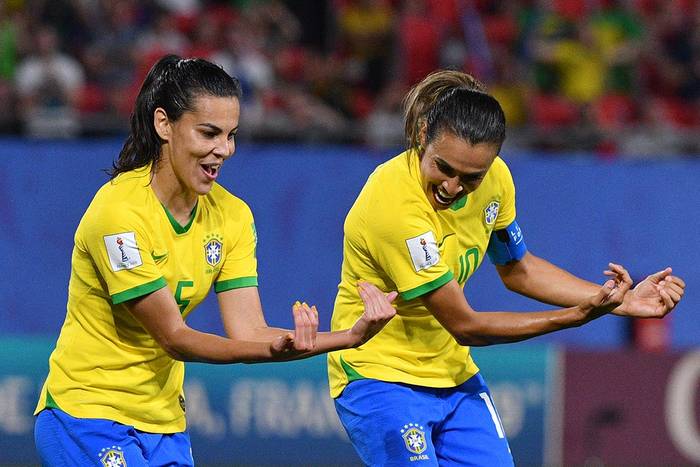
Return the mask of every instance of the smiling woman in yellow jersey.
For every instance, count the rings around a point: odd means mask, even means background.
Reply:
[[[328,359],[330,390],[341,420],[363,462],[368,465],[453,465],[508,466],[514,463],[488,388],[469,352],[470,346],[512,342],[583,324],[607,313],[631,316],[661,317],[670,312],[683,295],[684,282],[665,268],[631,289],[631,278],[622,266],[609,263],[608,281],[602,286],[582,280],[528,252],[516,218],[515,189],[508,167],[498,155],[505,137],[505,118],[498,102],[485,92],[483,86],[468,75],[453,70],[433,73],[411,90],[406,99],[406,123],[407,151],[375,168],[346,218],[342,272],[332,320],[332,329],[342,329],[362,315],[362,304],[353,294],[353,284],[364,278],[386,290],[398,290],[397,315],[374,339],[357,348],[330,353]],[[569,308],[538,312],[476,312],[466,300],[462,288],[487,254],[507,288],[543,302]]]
[[[185,430],[182,384],[185,364],[171,358],[128,310],[127,302],[165,287],[172,292],[183,319],[203,300],[214,285],[217,292],[257,285],[255,250],[256,240],[252,214],[246,204],[218,185],[199,198],[188,223],[181,226],[159,201],[150,184],[150,166],[121,174],[99,190],[77,229],[72,260],[73,270],[69,288],[68,315],[52,358],[51,372],[42,392],[40,406],[58,407],[76,417],[107,418],[150,432],[176,432]],[[114,387],[117,379],[131,391],[121,393],[119,404],[114,404]],[[92,356],[99,356],[99,367]]]
[[[339,329],[362,314],[362,304],[353,297],[352,280],[358,275],[386,290],[398,290],[400,294],[400,313],[377,337],[354,352],[335,353],[330,356],[331,391],[334,398],[343,391],[348,376],[343,366],[369,378],[439,387],[450,387],[460,384],[478,371],[469,354],[469,347],[458,345],[451,334],[441,325],[417,298],[453,280],[462,286],[480,264],[486,253],[491,233],[506,228],[515,218],[514,187],[508,168],[499,157],[495,160],[479,189],[465,197],[449,209],[435,211],[421,188],[418,153],[410,150],[376,168],[347,217],[345,225],[345,268],[341,283],[334,308],[345,312],[334,314],[332,325]],[[407,328],[413,330],[410,346],[405,345]],[[374,264],[375,258],[378,263],[386,265],[386,269],[376,270]]]
[[[360,316],[347,330],[319,333],[316,308],[296,303],[293,308],[295,330],[271,328],[265,322],[257,290],[256,237],[253,215],[247,205],[215,182],[225,162],[235,152],[234,138],[238,127],[240,84],[219,67],[204,60],[165,56],[153,66],[141,87],[131,121],[131,132],[113,168],[112,179],[99,190],[84,215],[75,235],[66,319],[49,362],[49,372],[36,408],[35,441],[44,466],[130,465],[194,465],[185,421],[184,361],[223,363],[289,360],[361,345],[379,331],[396,313],[390,304],[396,293],[386,295],[368,283],[360,283],[358,296],[366,304]],[[213,288],[217,294],[226,337],[196,331],[186,324],[185,319]]]

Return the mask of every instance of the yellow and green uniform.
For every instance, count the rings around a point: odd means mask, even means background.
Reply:
[[[369,178],[346,218],[344,229],[344,249],[342,271],[331,324],[332,331],[349,328],[360,317],[364,308],[357,290],[357,280],[365,280],[385,291],[397,290],[400,295],[396,302],[397,316],[377,335],[359,348],[330,353],[328,357],[331,397],[338,397],[350,380],[366,378],[431,387],[455,387],[479,371],[470,354],[469,347],[460,346],[423,304],[419,297],[442,286],[454,278],[462,286],[482,262],[492,231],[506,228],[515,218],[515,190],[510,172],[502,159],[496,158],[478,189],[459,200],[447,210],[435,211],[422,186],[418,154],[414,151],[407,151],[379,166]]]
[[[66,319],[49,362],[49,374],[40,395],[36,413],[47,407],[55,407],[77,418],[102,418],[133,426],[142,431],[158,433],[173,433],[185,430],[183,383],[184,363],[171,358],[132,315],[125,304],[129,300],[146,295],[166,286],[171,290],[183,316],[187,316],[205,297],[213,285],[217,292],[243,287],[257,286],[256,235],[252,213],[246,204],[215,183],[209,194],[200,196],[187,225],[181,226],[158,200],[150,184],[150,166],[118,175],[99,190],[82,218],[75,235]]]

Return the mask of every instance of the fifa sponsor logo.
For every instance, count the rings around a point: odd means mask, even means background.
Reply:
[[[131,269],[143,265],[142,260],[136,240],[135,232],[123,232],[104,236],[104,241],[107,255],[113,271],[118,271]]]
[[[487,225],[493,224],[496,220],[498,216],[500,206],[499,202],[494,200],[487,205],[484,210],[484,218]]]
[[[129,257],[127,255],[124,250],[124,242],[122,238],[117,236],[116,241],[118,248],[121,253],[121,261],[125,263],[129,261]]]
[[[409,423],[404,425],[400,431],[402,437],[406,448],[410,453],[414,454],[409,457],[410,461],[428,460],[430,458],[423,452],[427,449],[427,445],[424,431],[422,426],[416,423]]]
[[[406,242],[413,265],[416,272],[429,268],[439,262],[440,258],[440,252],[437,244],[433,232],[429,231],[408,239],[407,238]]]
[[[98,455],[103,466],[108,467],[127,467],[127,464],[124,455],[120,446],[110,446],[102,449]]]
[[[431,260],[431,257],[428,251],[427,243],[425,239],[424,238],[420,238],[420,243],[423,250],[425,254],[425,261],[428,262]]]

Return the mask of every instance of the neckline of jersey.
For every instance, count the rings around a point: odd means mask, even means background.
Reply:
[[[198,205],[198,199],[190,214],[190,218],[186,225],[182,225],[174,218],[165,205],[161,203],[161,205],[172,227],[177,234],[182,234],[188,232],[195,218]]]

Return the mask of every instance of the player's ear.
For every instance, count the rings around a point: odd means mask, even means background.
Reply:
[[[168,141],[170,136],[171,130],[171,126],[167,114],[163,108],[159,107],[154,110],[153,122],[155,130],[159,137],[164,141]]]
[[[427,123],[425,119],[421,119],[419,122],[419,131],[418,138],[419,146],[419,150],[420,151],[422,156],[422,149],[425,148],[426,144],[427,132]]]

